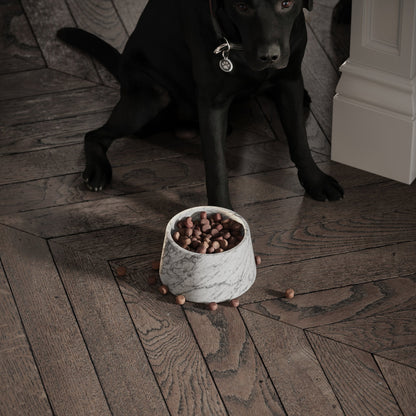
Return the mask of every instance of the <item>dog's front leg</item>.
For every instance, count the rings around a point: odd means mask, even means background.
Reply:
[[[291,158],[298,169],[298,175],[300,182],[310,196],[315,199],[321,201],[328,200],[332,201],[342,199],[343,195],[343,189],[334,178],[322,172],[318,167],[312,157],[307,139],[304,117],[304,88],[302,75],[293,78],[285,79],[277,84],[270,92],[270,96],[276,104],[286,136],[287,136]]]
[[[228,185],[228,173],[226,165],[225,150],[225,143],[227,128],[228,116],[228,112],[231,100],[222,100],[214,103],[211,99],[200,98],[198,102],[199,119],[202,150],[205,167],[207,196],[209,205],[213,205],[231,208]]]

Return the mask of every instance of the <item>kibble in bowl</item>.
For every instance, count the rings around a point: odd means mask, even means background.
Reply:
[[[166,229],[159,274],[162,283],[168,287],[170,292],[175,295],[184,295],[187,300],[200,303],[221,302],[237,298],[248,290],[254,282],[256,275],[256,266],[249,227],[246,221],[234,211],[219,207],[211,206],[201,206],[192,208],[181,212],[174,216],[169,222]]]

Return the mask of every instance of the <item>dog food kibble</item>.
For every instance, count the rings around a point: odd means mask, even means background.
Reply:
[[[151,268],[156,271],[159,270],[160,265],[160,261],[153,261],[151,264]]]
[[[260,265],[262,260],[261,261],[261,257],[257,255],[256,257],[255,255],[255,261],[256,265]]]
[[[166,295],[169,291],[167,286],[166,285],[162,285],[159,287],[159,291],[162,295]]]
[[[236,309],[239,305],[239,299],[234,299],[230,301],[231,306],[235,307]]]
[[[183,305],[185,302],[186,301],[185,296],[181,295],[177,295],[175,300],[177,305]]]
[[[292,288],[288,288],[285,292],[285,297],[289,299],[295,298],[294,297],[295,293],[293,289]]]
[[[219,305],[215,302],[211,302],[210,304],[209,302],[208,308],[212,311],[213,311],[217,310],[218,306]]]
[[[126,267],[122,266],[118,266],[120,267],[117,267],[116,272],[117,276],[122,277],[126,275],[127,271]]]
[[[243,228],[242,224],[229,218],[224,219],[220,213],[215,213],[208,215],[205,211],[199,212],[199,218],[186,217],[178,221],[172,234],[173,240],[183,248],[190,251],[202,254],[210,253],[220,253],[236,246],[243,238]]]
[[[148,284],[153,286],[154,285],[158,282],[158,276],[155,274],[151,275],[150,275],[148,279]]]

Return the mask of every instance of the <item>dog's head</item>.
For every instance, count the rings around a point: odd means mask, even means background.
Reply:
[[[290,53],[290,38],[294,22],[299,15],[304,7],[311,11],[313,0],[223,0],[223,5],[225,13],[232,22],[239,34],[248,65],[254,70],[260,71],[267,68],[274,68],[278,69],[285,68],[288,64]]]

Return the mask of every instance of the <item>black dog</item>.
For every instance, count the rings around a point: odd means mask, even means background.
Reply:
[[[318,200],[337,200],[342,198],[343,190],[335,179],[323,173],[313,161],[308,144],[304,121],[304,90],[301,67],[307,39],[303,7],[311,9],[313,0],[149,0],[149,1],[121,56],[115,49],[93,35],[79,29],[64,28],[57,33],[60,39],[91,54],[110,70],[120,82],[121,97],[105,126],[86,134],[85,141],[86,167],[83,176],[88,188],[95,191],[100,190],[110,182],[112,173],[106,152],[114,139],[140,131],[154,124],[168,124],[173,120],[198,120],[206,174],[208,204],[231,207],[224,150],[229,108],[233,99],[249,94],[265,93],[275,102],[288,140],[291,158],[296,165],[300,181],[309,195]]]

